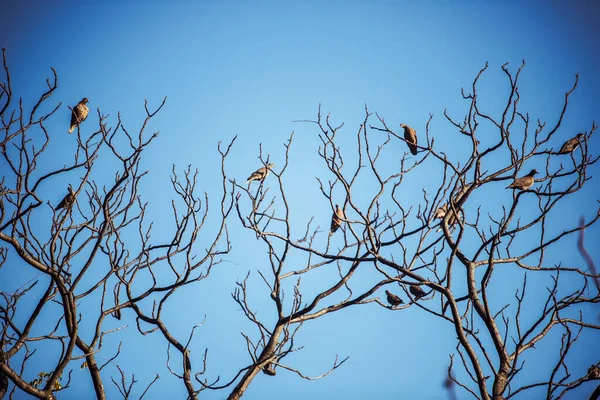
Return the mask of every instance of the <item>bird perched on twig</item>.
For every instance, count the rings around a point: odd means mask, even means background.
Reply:
[[[263,372],[264,373],[270,376],[274,376],[276,375],[276,371],[274,368],[274,364],[272,363],[268,363],[268,364],[264,366],[262,370]]]
[[[404,139],[405,139],[410,150],[413,155],[417,155],[417,138],[416,131],[412,128],[403,123],[399,126],[403,128],[404,128]]]
[[[253,181],[256,180],[264,180],[269,174],[271,170],[275,165],[276,164],[270,163],[266,166],[262,167],[257,170],[250,175],[247,179],[246,184],[248,184]]]
[[[89,111],[87,104],[88,102],[88,98],[83,98],[72,110],[70,127],[67,133],[72,133],[76,126],[83,122],[87,118]]]
[[[330,232],[329,236],[332,236],[338,229],[341,225],[343,221],[345,218],[343,211],[337,203],[335,211],[332,216]]]
[[[585,378],[597,380],[595,379],[600,379],[600,367],[596,365],[592,365],[588,370],[588,372]]]
[[[410,293],[414,296],[415,296],[416,301],[417,300],[426,295],[426,293],[420,286],[416,285],[410,285],[409,288]]]
[[[448,203],[446,203],[434,211],[433,219],[443,219],[448,212],[450,207],[450,215],[448,218],[448,226],[452,228],[459,222],[459,219],[464,220],[464,214],[462,208],[458,206],[459,202],[462,206],[464,196],[467,192],[470,189],[471,185],[464,185],[459,191],[456,195],[454,199],[455,205],[454,205],[458,212],[459,218],[457,218],[454,211],[451,208]],[[438,232],[442,230],[441,225],[437,230]]]
[[[456,213],[452,210],[448,211],[448,206],[449,205],[445,204],[436,210],[434,214],[434,218],[439,219],[444,219],[444,218],[448,212],[450,213],[447,222],[449,227],[453,229],[460,220],[456,217]],[[460,219],[464,219],[462,209],[460,209],[458,211]],[[437,232],[442,231],[441,225],[437,230]]]
[[[526,190],[530,188],[534,183],[534,175],[538,173],[538,171],[534,169],[532,169],[527,175],[519,178],[515,178],[513,182],[508,186],[506,188],[510,188],[522,190]]]
[[[403,304],[403,300],[401,298],[387,290],[385,292],[387,296],[387,300],[390,305],[394,307],[398,306],[402,304]]]
[[[71,186],[69,184],[68,189],[69,193],[63,198],[57,206],[56,209],[57,211],[64,208],[65,209],[70,209],[74,203],[76,199],[76,195]]]
[[[562,146],[558,153],[559,154],[568,154],[574,151],[580,144],[580,140],[584,137],[584,133],[579,133],[574,137],[566,141]]]

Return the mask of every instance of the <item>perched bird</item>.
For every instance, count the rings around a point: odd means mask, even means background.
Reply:
[[[64,208],[65,209],[70,209],[74,203],[76,199],[76,195],[71,186],[69,184],[68,189],[69,193],[65,196],[57,206],[56,209],[57,211]]]
[[[405,139],[410,150],[413,155],[417,155],[417,138],[416,131],[412,128],[403,123],[400,126],[405,129],[404,130],[404,139]]]
[[[263,180],[269,175],[270,171],[275,165],[276,164],[270,163],[265,167],[262,167],[257,170],[250,175],[247,179],[246,185],[253,181],[256,180]]]
[[[530,188],[534,183],[534,175],[538,173],[538,171],[534,169],[533,169],[525,176],[519,178],[515,178],[513,182],[508,186],[506,188],[510,188],[522,190],[526,190]]]
[[[343,221],[345,218],[344,214],[341,208],[336,203],[336,209],[334,213],[333,214],[331,223],[330,234],[329,236],[332,236],[338,229],[341,225]]]
[[[449,216],[447,222],[449,227],[452,228],[460,221],[456,216],[456,213],[452,209],[448,212],[448,205],[444,203],[444,205],[437,209],[434,214],[434,218],[439,219],[444,219],[449,212]],[[462,209],[457,209],[460,219],[464,219]],[[442,230],[441,225],[437,230],[438,232]]]
[[[600,367],[596,365],[592,365],[588,370],[588,372],[585,378],[597,380],[595,379],[600,379]]]
[[[394,307],[398,306],[402,304],[403,304],[403,300],[401,298],[387,290],[385,292],[387,296],[387,300],[390,305]]]
[[[263,372],[264,373],[270,376],[274,376],[276,375],[276,371],[274,368],[274,364],[272,363],[268,363],[270,364],[265,365],[262,370]]]
[[[433,217],[435,218],[433,219],[443,219],[445,216],[447,212],[447,204],[444,204],[436,210]]]
[[[427,294],[426,293],[420,286],[416,285],[410,285],[409,288],[410,293],[418,300],[420,298],[425,296]]]
[[[71,120],[70,127],[68,133],[72,133],[76,126],[83,122],[87,118],[89,111],[87,104],[89,99],[83,98],[72,110]]]
[[[574,151],[580,144],[580,140],[584,137],[584,133],[579,133],[574,137],[566,141],[562,146],[558,153],[559,154],[568,154]]]

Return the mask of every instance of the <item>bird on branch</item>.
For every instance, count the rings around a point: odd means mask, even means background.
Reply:
[[[584,133],[579,133],[574,137],[566,141],[562,146],[558,153],[559,154],[568,154],[574,151],[580,144],[580,140],[584,137]]]
[[[404,128],[404,139],[405,139],[410,150],[413,155],[417,155],[417,138],[416,131],[412,128],[403,123],[399,126],[403,128]]]
[[[530,173],[525,176],[519,178],[515,178],[513,182],[508,186],[506,188],[510,188],[522,190],[526,190],[530,188],[534,183],[534,175],[538,173],[538,171],[534,169],[530,171]]]
[[[447,221],[448,225],[452,230],[459,221],[460,220],[456,217],[456,213],[452,209],[448,211],[448,206],[449,205],[445,204],[436,210],[434,214],[434,218],[439,219],[443,219],[449,212],[449,216]],[[458,211],[460,219],[464,219],[462,209],[459,209]],[[441,225],[437,230],[437,232],[442,231]]]
[[[343,221],[345,218],[343,211],[339,206],[337,203],[335,211],[332,216],[330,232],[329,236],[332,236],[338,229],[341,225]]]
[[[595,380],[600,379],[600,367],[596,365],[592,365],[588,370],[588,372],[586,376],[587,379],[591,379]]]
[[[72,110],[71,120],[70,127],[67,133],[72,133],[76,126],[77,126],[81,123],[87,118],[89,111],[87,104],[89,99],[83,98]]]
[[[271,376],[275,376],[276,375],[276,371],[273,363],[269,363],[263,367],[262,371],[267,375]]]
[[[69,193],[63,198],[57,206],[56,209],[57,211],[64,208],[65,209],[69,210],[72,206],[74,203],[76,199],[76,195],[71,186],[69,184],[68,189]]]
[[[398,306],[402,304],[403,304],[403,300],[401,298],[387,290],[385,292],[387,296],[387,300],[390,305],[394,307]]]
[[[416,301],[417,300],[426,295],[426,293],[420,286],[416,285],[410,285],[409,288],[410,293],[414,296],[415,296]]]
[[[251,174],[247,179],[246,184],[248,184],[253,181],[258,180],[264,180],[269,174],[271,170],[275,165],[276,164],[270,163],[266,165],[268,166],[262,167],[260,168]]]
[[[464,185],[459,191],[455,198],[455,207],[459,213],[459,217],[460,218],[456,218],[455,212],[451,208],[448,203],[444,204],[435,211],[433,217],[435,219],[444,219],[450,207],[450,215],[448,218],[448,226],[452,228],[459,222],[459,219],[464,220],[464,214],[462,208],[457,205],[460,203],[464,203],[463,198],[464,196],[470,188],[471,185]],[[438,232],[442,230],[441,225],[437,230]]]

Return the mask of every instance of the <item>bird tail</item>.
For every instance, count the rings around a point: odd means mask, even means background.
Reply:
[[[68,133],[71,134],[75,128],[75,125],[73,125],[69,128]]]

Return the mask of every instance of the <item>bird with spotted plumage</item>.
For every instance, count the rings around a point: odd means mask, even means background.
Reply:
[[[251,174],[247,179],[246,184],[248,184],[253,181],[258,180],[262,181],[263,180],[268,176],[271,170],[275,165],[274,163],[270,163],[258,169]]]
[[[57,211],[64,208],[65,209],[69,210],[72,206],[74,203],[76,199],[76,194],[73,190],[70,184],[68,187],[68,191],[69,193],[62,199],[58,205],[57,204],[56,211]]]
[[[70,127],[67,133],[72,133],[77,126],[79,125],[87,118],[89,111],[87,104],[89,102],[87,98],[83,98],[76,106],[72,108],[71,117]]]

